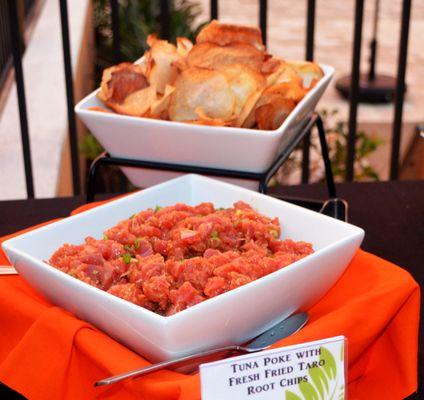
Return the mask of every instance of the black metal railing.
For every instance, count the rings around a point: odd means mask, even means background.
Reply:
[[[18,99],[18,103],[20,119],[21,134],[24,164],[26,181],[27,197],[32,199],[34,196],[34,192],[32,168],[27,115],[24,82],[21,59],[21,46],[22,42],[21,33],[19,27],[19,22],[17,6],[16,2],[13,0],[9,0],[8,5],[10,24],[12,49],[15,73],[16,84]]]
[[[59,0],[60,6],[61,29],[63,50],[64,66],[66,86],[66,94],[67,106],[68,120],[69,138],[71,158],[73,189],[75,194],[79,194],[81,189],[79,166],[76,119],[75,120],[74,106],[73,79],[70,49],[69,28],[68,19],[67,0]]]
[[[11,21],[8,14],[8,9],[6,1],[0,1],[0,89],[2,88],[6,77],[12,65],[12,54],[11,31],[11,26],[10,28]],[[25,0],[22,4],[23,8],[21,11],[22,13],[21,18],[27,18],[37,0]]]
[[[355,13],[354,34],[351,72],[350,91],[350,103],[348,127],[347,157],[346,164],[346,174],[345,179],[348,181],[352,181],[354,176],[354,167],[355,149],[357,125],[357,110],[359,98],[360,63],[361,55],[362,30],[363,22],[363,18],[364,0],[357,0],[355,4]]]
[[[10,37],[10,21],[7,14],[7,4],[4,2],[0,2],[0,88],[2,87],[9,69],[12,64],[12,59],[11,55],[12,53],[12,49]]]
[[[26,17],[30,12],[33,6],[37,0],[24,0],[24,13]]]
[[[307,17],[306,30],[305,59],[308,61],[313,61],[314,57],[314,47],[315,25],[315,15],[316,5],[315,0],[307,0]],[[305,137],[303,141],[302,152],[302,177],[301,179],[302,183],[308,183],[309,179],[310,147],[310,131]]]
[[[351,182],[354,178],[355,148],[357,126],[357,112],[359,100],[358,96],[364,4],[364,0],[355,0],[355,6],[349,106],[348,135],[346,166],[346,180]],[[405,86],[405,80],[411,5],[411,0],[402,0],[402,6],[397,75],[397,81],[395,99],[395,114],[392,135],[392,145],[390,159],[390,179],[397,179],[399,168],[399,149],[402,132],[402,120]],[[81,187],[78,157],[77,134],[75,121],[72,74],[70,51],[67,5],[67,0],[58,0],[60,4],[60,15],[62,27],[63,54],[64,58],[67,96],[69,134],[71,158],[72,162],[73,188],[75,194],[80,193]],[[34,193],[32,180],[31,157],[28,136],[28,128],[26,118],[25,95],[21,62],[21,54],[19,50],[20,32],[16,29],[11,29],[11,42],[13,50],[18,96],[28,198],[33,197]],[[305,57],[308,61],[314,59],[316,8],[316,0],[305,0],[307,4],[306,25]],[[119,0],[110,0],[112,23],[114,58],[117,63],[121,60],[121,42],[119,32]],[[161,3],[161,33],[164,38],[168,38],[170,34],[170,0],[155,0]],[[307,135],[303,143],[302,182],[306,184],[309,180],[309,165],[310,135]],[[258,21],[261,28],[264,42],[267,42],[267,22],[268,0],[259,0],[259,16]],[[9,21],[12,27],[17,22],[16,1],[8,0],[9,12]],[[210,18],[215,19],[219,18],[219,0],[210,0]],[[0,33],[5,25],[1,23],[4,13],[0,11]],[[0,2],[0,7],[4,7],[5,2]]]
[[[405,80],[407,61],[407,57],[409,33],[411,6],[411,0],[403,0],[400,37],[399,42],[398,65],[396,90],[395,99],[395,113],[392,136],[390,179],[397,179],[399,171],[399,153],[402,130],[403,107],[405,90]]]

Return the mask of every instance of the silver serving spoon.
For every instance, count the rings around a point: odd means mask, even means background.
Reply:
[[[246,345],[232,345],[216,349],[206,351],[183,357],[173,360],[157,363],[152,365],[104,379],[96,382],[93,386],[101,386],[113,384],[129,378],[133,378],[148,374],[155,371],[170,367],[174,367],[191,362],[200,358],[204,358],[221,353],[234,352],[252,353],[264,350],[268,348],[274,343],[299,331],[306,323],[309,317],[306,312],[301,312],[284,319],[257,337]]]

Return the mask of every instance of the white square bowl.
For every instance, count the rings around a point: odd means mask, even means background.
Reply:
[[[199,351],[225,345],[242,343],[254,337],[272,325],[279,319],[289,315],[298,309],[308,307],[321,298],[341,276],[361,243],[364,233],[362,229],[306,209],[236,186],[196,175],[187,175],[136,193],[5,241],[2,246],[9,259],[26,281],[51,301],[101,329],[125,345],[152,361],[166,360]],[[280,218],[282,237],[311,242],[316,252],[282,269],[246,285],[208,300],[169,317],[163,317],[76,279],[45,263],[54,251],[65,243],[79,244],[88,235],[101,239],[103,231],[138,211],[150,207],[171,205],[180,202],[195,205],[201,202],[211,201],[217,207],[228,207],[238,200],[243,200],[265,215]]]
[[[314,88],[301,100],[280,127],[273,131],[228,127],[203,126],[191,124],[122,115],[89,110],[92,106],[106,107],[96,96],[98,89],[76,104],[75,112],[110,155],[124,158],[236,170],[260,173],[266,171],[284,146],[287,146],[305,125],[331,80],[335,69],[329,65],[319,64],[325,74]],[[131,182],[138,187],[148,187],[180,175],[174,172],[157,171],[123,167],[123,171]],[[257,183],[245,180],[223,179],[250,188],[257,188]]]

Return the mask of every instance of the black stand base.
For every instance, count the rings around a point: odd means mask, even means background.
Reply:
[[[88,173],[87,190],[87,202],[93,202],[96,191],[96,179],[99,168],[103,165],[113,165],[123,167],[132,167],[158,170],[162,170],[222,177],[244,179],[258,181],[258,190],[262,193],[266,193],[268,184],[270,180],[313,126],[317,127],[319,135],[321,150],[325,168],[326,180],[329,198],[327,201],[320,201],[308,199],[288,198],[281,198],[281,199],[312,209],[341,220],[347,221],[347,204],[344,200],[337,198],[335,185],[328,150],[323,123],[320,117],[315,113],[310,119],[301,132],[289,143],[265,172],[259,173],[204,167],[129,159],[114,157],[106,153],[101,154],[91,165]]]
[[[359,85],[359,102],[368,103],[388,103],[393,101],[394,99],[396,88],[396,79],[393,77],[379,74],[374,77],[374,79],[370,79],[368,74],[361,74]],[[349,99],[350,93],[351,76],[344,76],[336,81],[335,87],[338,91],[345,99]]]

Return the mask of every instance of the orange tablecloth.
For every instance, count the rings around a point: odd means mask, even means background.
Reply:
[[[32,400],[59,399],[174,399],[189,400],[200,399],[199,375],[182,375],[171,371],[161,371],[142,378],[108,387],[93,388],[93,383],[101,378],[146,365],[146,361],[92,326],[60,308],[54,306],[40,296],[19,276],[0,276],[0,381]],[[344,334],[348,339],[348,387],[349,399],[374,400],[399,400],[413,393],[417,387],[417,360],[420,287],[406,271],[386,261],[360,250],[342,277],[324,298],[309,310],[310,322],[298,333],[277,343],[276,347]],[[8,261],[0,251],[0,265]]]

